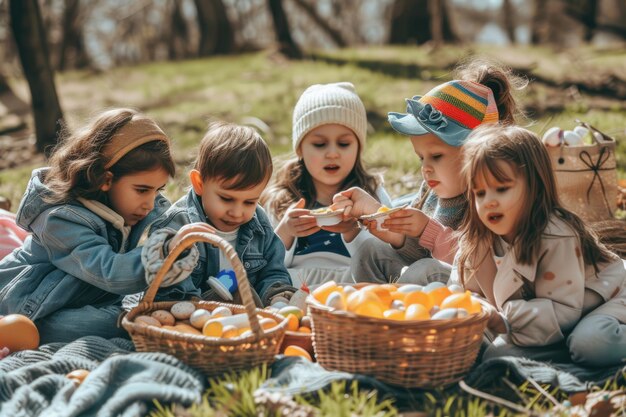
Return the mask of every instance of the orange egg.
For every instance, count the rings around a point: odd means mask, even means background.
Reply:
[[[300,356],[305,358],[310,361],[312,361],[312,359],[309,353],[304,349],[298,346],[294,345],[289,345],[285,348],[284,353],[287,356]]]
[[[293,314],[288,314],[286,318],[288,322],[287,323],[286,330],[293,331],[297,331],[300,326],[298,317],[297,317]]]
[[[434,306],[440,306],[443,300],[447,297],[452,294],[448,287],[444,286],[442,287],[438,287],[427,293],[431,299],[433,303]]]
[[[37,328],[33,322],[26,316],[18,314],[11,314],[0,318],[0,347],[6,347],[12,352],[23,350],[33,350],[38,348],[40,339]]]
[[[429,311],[433,306],[433,300],[428,294],[421,291],[414,291],[405,295],[404,302],[404,306],[408,306],[412,304],[420,304],[424,306]]]
[[[429,309],[428,311],[423,305],[419,304],[413,304],[408,306],[405,312],[405,320],[426,320],[430,319]]]

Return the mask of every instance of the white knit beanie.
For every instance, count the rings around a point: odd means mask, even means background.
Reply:
[[[339,124],[348,127],[355,133],[362,149],[365,145],[367,132],[367,119],[364,105],[356,92],[353,84],[348,81],[328,84],[316,84],[309,87],[304,91],[296,104],[293,114],[293,149],[299,155],[299,146],[305,135],[318,126],[329,124]]]

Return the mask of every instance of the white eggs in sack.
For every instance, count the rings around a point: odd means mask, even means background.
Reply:
[[[558,127],[552,127],[545,132],[542,138],[542,142],[547,146],[555,147],[560,145],[563,137],[563,131]]]
[[[573,131],[568,130],[563,132],[563,139],[566,145],[571,146],[579,146],[583,144],[582,137]]]

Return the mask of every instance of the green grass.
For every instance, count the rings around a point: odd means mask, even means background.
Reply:
[[[448,79],[458,57],[479,54],[498,58],[509,65],[530,69],[541,77],[556,80],[580,80],[586,77],[626,79],[626,53],[588,48],[558,53],[545,48],[503,48],[471,46],[441,48],[435,51],[425,48],[403,47],[382,47],[313,53],[315,60],[291,61],[267,52],[236,56],[173,62],[163,62],[127,67],[120,67],[104,73],[70,71],[57,76],[57,88],[69,127],[77,127],[89,116],[106,107],[131,106],[139,108],[158,121],[173,140],[174,154],[180,168],[176,180],[167,188],[167,196],[174,200],[182,195],[187,184],[187,170],[209,121],[219,119],[259,126],[275,157],[284,158],[291,150],[291,121],[292,109],[303,90],[310,84],[347,80],[354,83],[367,108],[370,130],[364,158],[371,170],[384,174],[386,185],[393,197],[412,191],[419,176],[419,164],[407,139],[393,132],[386,122],[387,111],[404,111],[404,98],[419,94]],[[623,101],[583,94],[573,99],[567,87],[555,88],[539,82],[532,82],[519,102],[532,109],[538,109],[529,121],[522,121],[539,134],[547,126],[574,127],[574,118],[580,118],[617,137],[619,177],[626,178],[626,114]],[[8,197],[16,209],[34,165],[0,172],[0,195]],[[364,62],[386,63],[384,68],[368,67]],[[408,65],[419,67],[420,71],[414,74],[405,72]],[[548,103],[564,103],[561,109],[554,112]],[[15,84],[17,90],[24,89],[24,81]],[[325,62],[324,58],[333,59],[334,63]]]
[[[284,416],[317,417],[390,417],[401,416],[405,413],[416,412],[415,416],[444,417],[473,417],[496,416],[500,417],[539,416],[570,417],[573,411],[565,404],[572,399],[557,388],[528,381],[518,386],[510,382],[506,376],[493,387],[490,400],[468,394],[457,384],[445,390],[413,390],[413,400],[399,409],[392,398],[381,398],[376,391],[360,390],[357,383],[334,382],[324,390],[316,393],[290,396],[285,394],[261,395],[255,392],[270,375],[264,367],[250,370],[239,375],[231,375],[209,380],[209,386],[200,403],[187,408],[174,404],[166,406],[156,402],[156,409],[147,417],[217,417],[228,416],[255,417],[261,415],[268,417]],[[626,391],[617,383],[617,377],[601,387],[591,387],[587,402],[592,396],[607,393],[613,395],[626,395]],[[625,410],[623,404],[614,415],[623,415]],[[577,416],[586,416],[578,411]]]

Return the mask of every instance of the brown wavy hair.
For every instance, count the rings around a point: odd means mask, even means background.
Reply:
[[[313,208],[317,200],[317,196],[312,177],[306,168],[303,160],[298,158],[293,158],[286,161],[277,172],[276,177],[271,187],[270,186],[264,195],[263,204],[268,204],[270,209],[278,219],[282,218],[286,210],[294,203],[304,197],[307,209]],[[380,178],[367,172],[360,158],[361,150],[359,145],[359,149],[355,164],[352,170],[341,185],[340,189],[344,190],[354,186],[360,187],[378,200],[376,193],[376,189],[382,181]]]
[[[553,214],[562,220],[579,236],[584,260],[586,264],[593,264],[597,272],[597,263],[611,260],[611,253],[599,241],[597,236],[577,215],[564,208],[560,203],[549,156],[545,147],[537,135],[521,127],[490,125],[479,127],[470,134],[470,138],[464,146],[464,163],[462,169],[462,176],[472,188],[474,179],[481,174],[489,174],[502,183],[510,180],[497,163],[502,162],[509,164],[518,177],[522,178],[526,184],[528,198],[524,199],[521,215],[516,226],[517,232],[511,244],[518,262],[529,265],[539,255],[541,240]],[[465,272],[473,273],[485,259],[479,260],[477,265],[470,264],[473,254],[478,253],[482,245],[493,246],[495,235],[482,222],[478,216],[473,191],[467,190],[469,206],[458,232],[460,252],[458,262],[461,282],[465,282]]]
[[[106,198],[100,189],[106,180],[105,172],[110,171],[113,175],[113,182],[127,174],[164,168],[171,177],[175,177],[175,164],[171,156],[169,145],[161,140],[146,143],[130,151],[111,167],[107,170],[105,166],[107,160],[102,153],[104,147],[118,130],[140,114],[137,110],[122,108],[104,111],[92,119],[83,127],[71,134],[64,132],[64,137],[55,148],[49,160],[50,167],[45,176],[44,181],[50,192],[43,199],[53,204],[66,202],[80,197],[102,201]]]

